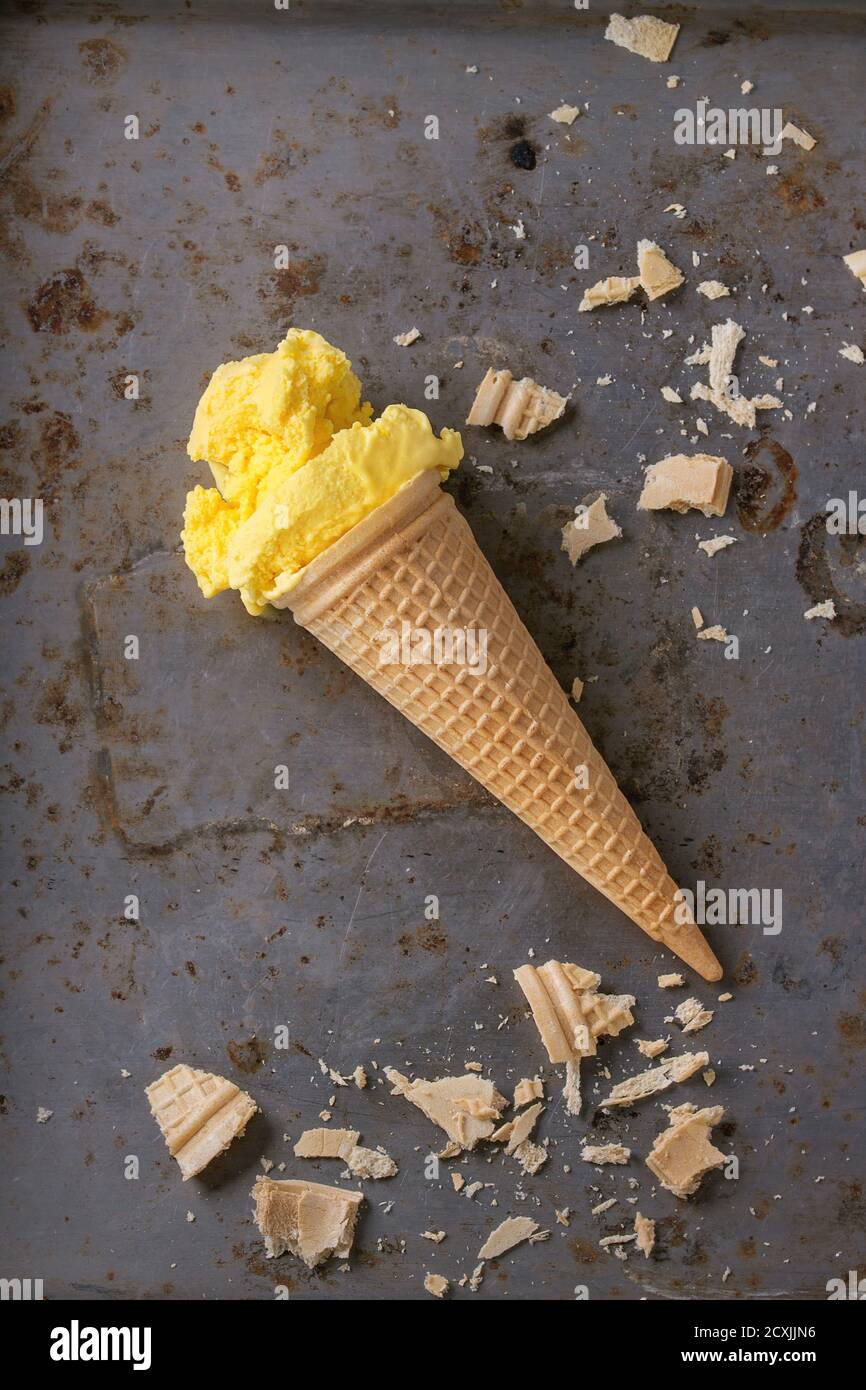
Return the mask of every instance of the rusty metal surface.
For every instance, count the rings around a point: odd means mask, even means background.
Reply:
[[[863,370],[838,358],[842,341],[864,342],[862,297],[839,257],[863,244],[863,8],[667,7],[684,25],[670,66],[651,65],[602,41],[603,15],[558,4],[377,5],[105,4],[9,4],[2,17],[3,495],[45,498],[47,535],[40,548],[3,536],[4,1267],[1,1274],[44,1278],[47,1297],[264,1298],[281,1282],[300,1298],[418,1298],[427,1268],[458,1278],[503,1215],[530,1212],[554,1235],[491,1266],[478,1297],[567,1298],[582,1283],[594,1298],[824,1298],[827,1278],[864,1265],[863,1098],[866,986],[862,951],[864,541],[829,537],[819,518],[829,498],[863,485]],[[637,1037],[657,1037],[672,1003],[654,981],[672,962],[289,620],[253,622],[232,595],[205,604],[176,550],[185,490],[201,476],[183,450],[195,400],[218,361],[271,347],[291,322],[314,327],[347,350],[378,409],[394,399],[422,405],[426,375],[442,378],[433,421],[458,425],[484,368],[505,363],[575,397],[563,423],[522,446],[469,429],[455,495],[502,580],[562,682],[589,676],[580,712],[679,881],[782,890],[784,928],[721,927],[712,935],[734,996],[702,1035],[719,1077],[709,1097],[729,1112],[721,1146],[740,1155],[740,1180],[713,1178],[688,1206],[652,1189],[641,1159],[665,1116],[657,1102],[625,1116],[566,1119],[555,1086],[541,1127],[553,1155],[538,1177],[519,1180],[511,1159],[471,1157],[463,1174],[493,1184],[469,1202],[421,1171],[435,1132],[382,1086],[334,1091],[317,1066],[394,1065],[431,1076],[479,1059],[504,1091],[540,1068],[539,1046],[510,975],[531,949],[601,969],[606,987],[638,995]],[[728,525],[636,512],[641,463],[688,446],[658,387],[696,379],[677,365],[723,313],[693,294],[697,277],[735,285],[730,312],[748,331],[741,367],[748,390],[773,389],[756,355],[777,357],[792,420],[775,413],[729,439],[715,416],[706,448],[728,455],[738,474]],[[351,1274],[264,1260],[247,1197],[261,1155],[298,1169],[282,1137],[310,1124],[335,1093],[333,1112],[398,1158],[400,1177],[369,1189]],[[246,1083],[265,1113],[201,1181],[183,1185],[148,1115],[142,1087],[180,1059]],[[786,145],[772,179],[758,154],[677,147],[672,111],[703,96],[737,106],[741,78],[819,138],[812,154]],[[574,245],[591,246],[590,279],[626,272],[639,236],[659,239],[690,279],[675,298],[578,317]],[[557,531],[584,493],[603,486],[626,536],[571,570]],[[620,1263],[597,1248],[598,1236],[631,1222],[631,1172],[642,1211],[660,1221],[657,1256]],[[599,1174],[577,1158],[583,1132],[632,1144],[632,1168]],[[692,636],[691,605],[741,637],[738,662]],[[639,1060],[628,1034],[604,1047],[602,1061],[618,1079]],[[733,549],[707,562],[694,540],[728,529],[740,538]],[[590,106],[569,132],[546,113],[572,99]],[[805,608],[835,595],[840,621],[803,622]],[[407,351],[391,339],[417,322],[424,339]],[[290,766],[290,791],[274,791],[274,764]],[[122,398],[128,372],[140,374],[141,400]],[[620,1203],[598,1220],[588,1210],[609,1193]],[[123,139],[126,114],[140,115],[141,139]],[[290,269],[273,271],[276,244],[290,247]],[[599,1096],[600,1068],[586,1066],[588,1097]],[[427,894],[440,897],[440,922],[424,919]],[[128,894],[141,902],[139,924],[122,916]],[[137,663],[122,656],[130,632],[142,643]],[[418,1238],[424,1228],[449,1232],[439,1248]],[[423,138],[428,114],[440,118],[440,140]],[[288,1024],[291,1049],[274,1048],[278,1024]]]

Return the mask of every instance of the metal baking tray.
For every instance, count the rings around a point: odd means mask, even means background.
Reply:
[[[862,1263],[862,1079],[866,1038],[862,922],[865,578],[863,537],[829,535],[822,519],[829,499],[863,487],[863,371],[837,355],[843,341],[864,343],[863,298],[840,257],[864,244],[864,6],[666,5],[683,26],[670,64],[657,66],[603,41],[607,9],[559,3],[202,4],[58,3],[9,4],[2,13],[3,401],[4,495],[45,499],[43,545],[2,537],[4,876],[4,1275],[42,1277],[48,1298],[270,1298],[277,1283],[301,1299],[419,1298],[428,1268],[459,1280],[498,1219],[527,1212],[554,1235],[491,1266],[477,1298],[563,1299],[585,1285],[594,1299],[825,1298],[827,1280]],[[721,1144],[739,1155],[738,1180],[714,1176],[688,1205],[653,1187],[640,1158],[665,1119],[658,1103],[609,1119],[594,1109],[604,1066],[616,1080],[641,1060],[626,1033],[587,1068],[585,1116],[566,1118],[552,1077],[540,1130],[552,1153],[538,1177],[519,1180],[511,1160],[474,1155],[461,1171],[492,1185],[469,1202],[423,1174],[433,1127],[380,1083],[373,1062],[433,1076],[478,1060],[503,1090],[545,1067],[511,972],[533,952],[598,968],[607,988],[638,996],[636,1036],[657,1037],[671,1004],[654,977],[673,962],[288,618],[253,622],[233,595],[202,601],[178,551],[184,492],[201,477],[184,448],[197,396],[217,362],[272,347],[291,323],[315,328],[348,351],[372,401],[425,405],[437,426],[460,424],[486,367],[507,365],[573,397],[563,422],[524,444],[466,429],[467,457],[451,486],[492,564],[564,686],[587,680],[579,711],[679,882],[781,891],[785,915],[778,935],[750,925],[710,928],[733,996],[701,1037],[719,1077],[707,1099],[726,1108]],[[351,1273],[265,1259],[247,1197],[261,1157],[296,1168],[287,1143],[326,1106],[397,1158],[400,1177],[368,1188]],[[786,406],[746,432],[713,417],[703,447],[733,462],[736,490],[725,522],[635,511],[644,462],[691,446],[695,408],[667,405],[659,388],[696,379],[681,363],[727,309],[748,330],[739,368],[749,392],[782,386]],[[201,1180],[184,1186],[148,1114],[143,1086],[181,1059],[247,1085],[264,1114]],[[811,153],[786,143],[770,176],[760,151],[676,145],[674,112],[701,99],[737,108],[746,78],[760,107],[779,108],[818,139]],[[688,276],[675,298],[578,316],[585,278],[628,272],[639,237],[657,238]],[[580,498],[602,488],[625,536],[570,568],[558,532]],[[597,1239],[631,1222],[627,1176],[637,1175],[640,1210],[659,1219],[655,1257],[613,1260]],[[579,1161],[583,1133],[631,1144],[632,1168],[600,1173]],[[693,637],[691,606],[740,637],[739,660]],[[363,1062],[375,1080],[365,1092],[332,1087],[317,1059],[344,1072]],[[735,290],[720,306],[695,295],[697,278],[722,278]],[[709,561],[695,540],[725,530],[738,544]],[[837,621],[803,621],[804,610],[834,596]],[[562,101],[585,108],[571,128],[548,119]],[[404,350],[392,338],[417,323],[423,339]],[[276,763],[291,767],[289,793],[273,790]],[[599,1220],[589,1209],[610,1194],[620,1201]],[[425,1228],[449,1232],[437,1248],[418,1238]],[[577,245],[589,247],[589,272],[573,267]],[[289,268],[274,271],[275,246],[289,247]]]

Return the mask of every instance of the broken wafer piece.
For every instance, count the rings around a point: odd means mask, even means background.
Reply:
[[[517,1109],[536,1099],[544,1099],[544,1088],[542,1080],[538,1076],[534,1078],[521,1078],[515,1086],[513,1097],[513,1108]]]
[[[249,1121],[259,1109],[251,1097],[232,1082],[218,1075],[208,1073],[180,1064],[167,1071],[146,1089],[152,1115],[156,1119],[172,1157],[177,1161],[184,1181],[198,1174],[236,1138],[243,1134]]]
[[[429,1081],[419,1078],[411,1082],[393,1068],[386,1068],[386,1076],[393,1086],[392,1095],[402,1095],[421,1110],[434,1123],[443,1129],[459,1150],[473,1150],[478,1141],[491,1138],[507,1102],[496,1090],[491,1082],[472,1073]]]
[[[347,1155],[347,1166],[352,1175],[361,1179],[379,1180],[395,1176],[398,1172],[397,1164],[384,1150],[378,1149],[374,1150],[357,1145]]]
[[[637,275],[628,277],[612,276],[597,282],[585,291],[578,307],[578,312],[587,312],[600,307],[612,305],[628,301],[641,285],[641,276]]]
[[[669,1127],[657,1136],[652,1149],[646,1160],[647,1165],[664,1187],[682,1200],[696,1193],[704,1174],[725,1164],[726,1155],[712,1145],[709,1138],[711,1128],[720,1123],[724,1113],[722,1106],[697,1109],[692,1105],[686,1104],[671,1110],[669,1117]]]
[[[538,1223],[527,1217],[509,1217],[492,1231],[478,1253],[478,1260],[484,1260],[498,1258],[519,1244],[531,1238],[538,1230]]]
[[[539,1117],[545,1108],[543,1104],[539,1102],[530,1106],[519,1114],[515,1119],[501,1126],[490,1136],[491,1142],[506,1142],[506,1154],[511,1155],[529,1138]]]
[[[791,122],[787,122],[783,127],[780,133],[779,140],[788,139],[807,151],[811,151],[815,146],[817,142],[809,133]]]
[[[514,976],[529,1003],[533,1018],[551,1063],[566,1064],[566,1081],[564,1092],[568,1113],[579,1114],[581,1104],[579,1064],[582,1057],[596,1055],[596,1038],[603,1035],[615,1036],[635,1022],[630,1008],[636,1003],[633,995],[607,995],[599,993],[600,975],[571,963],[552,960],[537,968],[528,964],[514,970]]]
[[[575,518],[562,528],[562,549],[566,551],[572,564],[576,564],[591,548],[622,535],[622,530],[608,514],[606,508],[607,495],[602,493],[589,505],[582,503],[575,508]]]
[[[549,113],[550,118],[558,123],[565,124],[570,126],[580,114],[580,109],[579,107],[566,104],[562,104]]]
[[[691,399],[709,401],[720,411],[742,427],[755,428],[757,410],[780,408],[782,403],[777,397],[765,394],[751,399],[739,394],[733,371],[734,361],[740,344],[745,336],[744,328],[729,318],[725,323],[712,325],[712,345],[705,345],[685,360],[688,365],[708,364],[709,383],[696,382],[691,389]]]
[[[345,1161],[356,1146],[360,1135],[358,1131],[341,1129],[317,1128],[304,1131],[294,1146],[294,1155],[299,1158],[316,1159],[341,1159]]]
[[[466,424],[484,426],[499,425],[508,440],[524,440],[527,436],[548,426],[563,415],[568,399],[526,377],[516,382],[508,369],[497,370],[489,369],[478,388],[475,399],[466,420]]]
[[[866,248],[843,256],[843,261],[853,274],[859,279],[864,290],[866,290]]]
[[[638,504],[638,510],[672,510],[682,513],[690,509],[701,510],[705,516],[723,517],[727,505],[733,470],[725,458],[700,453],[689,456],[682,454],[668,456],[647,468],[644,485]]]
[[[713,1011],[705,1008],[698,999],[693,997],[681,1002],[675,1010],[675,1016],[682,1027],[682,1032],[685,1034],[697,1031],[707,1026],[714,1016]]]
[[[713,301],[730,295],[730,288],[723,283],[717,280],[707,280],[698,284],[697,288],[697,292],[708,299]]]
[[[635,1042],[641,1054],[651,1060],[662,1054],[667,1050],[669,1043],[665,1037],[653,1040],[636,1039]]]
[[[641,16],[628,20],[617,13],[611,14],[604,38],[634,54],[658,63],[668,61],[680,28],[679,24],[671,24],[651,16]]]
[[[268,1257],[275,1257],[288,1252],[300,1258],[312,1269],[334,1255],[345,1260],[351,1252],[359,1209],[364,1199],[362,1194],[302,1180],[274,1180],[268,1177],[258,1177],[252,1191],[256,1223],[263,1237]]]
[[[611,1143],[604,1145],[584,1145],[581,1152],[581,1159],[585,1162],[596,1165],[613,1164],[627,1164],[632,1154],[630,1149],[618,1143]]]
[[[649,1258],[655,1244],[655,1228],[656,1224],[653,1219],[643,1217],[640,1213],[636,1211],[634,1226],[637,1248],[643,1253],[645,1258]]]
[[[657,1066],[635,1075],[615,1085],[609,1095],[599,1102],[600,1108],[605,1109],[628,1105],[665,1091],[672,1085],[686,1081],[709,1063],[709,1058],[706,1052],[687,1053],[668,1059]]]
[[[637,248],[640,283],[649,300],[655,300],[671,292],[684,282],[684,276],[654,241],[643,239],[638,242]]]

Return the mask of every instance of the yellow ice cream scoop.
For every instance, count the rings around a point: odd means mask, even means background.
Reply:
[[[335,433],[372,417],[372,406],[361,402],[361,386],[346,355],[315,332],[292,328],[274,351],[222,364],[215,371],[199,403],[187,447],[191,459],[209,463],[217,488],[196,487],[188,494],[182,536],[187,560],[207,598],[229,587],[227,567],[228,542],[238,526],[254,512],[262,485],[277,467],[292,472],[327,447]]]
[[[425,414],[402,405],[390,406],[373,422],[371,406],[360,403],[360,385],[346,356],[315,333],[292,329],[275,351],[219,366],[198,405],[188,448],[191,458],[208,460],[219,488],[196,487],[188,494],[182,536],[186,558],[207,598],[227,588],[237,588],[249,612],[256,614],[290,588],[299,570],[422,471],[435,468],[444,479],[463,457],[459,433],[445,428],[437,438]]]

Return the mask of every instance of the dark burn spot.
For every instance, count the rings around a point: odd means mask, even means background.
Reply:
[[[118,76],[126,65],[126,54],[120,46],[105,38],[98,38],[81,42],[79,46],[88,80],[95,83],[109,82]]]
[[[172,1054],[174,1048],[170,1045],[164,1045],[156,1049],[152,1055],[153,1059],[158,1062],[163,1062],[168,1060]]]
[[[517,168],[528,171],[535,170],[537,162],[537,150],[533,143],[528,140],[524,139],[517,142],[510,148],[509,153],[510,160]]]
[[[27,308],[27,314],[34,332],[45,332],[60,335],[66,334],[74,327],[86,331],[95,331],[105,319],[104,313],[98,309],[85,278],[77,268],[61,270],[40,286]]]
[[[796,502],[798,470],[789,452],[774,440],[764,437],[750,443],[744,452],[750,463],[738,473],[736,480],[736,501],[739,518],[746,530],[763,534],[776,530],[786,518]],[[777,478],[756,461],[764,458],[775,467]],[[777,496],[771,498],[772,484],[778,480]]]
[[[750,952],[744,951],[741,955],[736,967],[732,973],[732,978],[737,985],[746,986],[755,983],[759,977],[758,969]]]
[[[712,47],[713,46],[722,46],[728,43],[731,39],[731,35],[728,31],[710,30],[705,36],[701,42],[702,46]]]
[[[266,1052],[261,1042],[254,1036],[247,1040],[239,1042],[234,1040],[229,1042],[226,1048],[227,1053],[234,1066],[244,1074],[253,1074],[262,1066],[266,1059]]]

